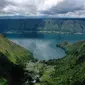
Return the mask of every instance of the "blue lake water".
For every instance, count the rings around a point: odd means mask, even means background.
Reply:
[[[79,35],[80,34],[73,35],[75,34],[43,34],[36,36],[30,36],[26,34],[20,34],[22,35],[18,34],[14,34],[16,35],[12,34],[11,35],[9,34],[7,35],[6,35],[10,40],[24,47],[32,52],[33,52],[34,57],[40,60],[44,60],[55,59],[61,58],[65,56],[65,54],[64,50],[58,47],[56,47],[56,44],[64,41],[72,42],[73,43],[81,40],[85,40],[85,34]]]

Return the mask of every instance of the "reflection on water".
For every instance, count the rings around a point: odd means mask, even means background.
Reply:
[[[15,42],[20,45],[28,49],[33,52],[34,57],[40,60],[44,60],[55,59],[63,57],[65,54],[65,52],[60,48],[56,47],[56,43],[58,43],[53,40],[49,40],[39,39],[10,39],[14,42]]]
[[[55,59],[60,58],[64,56],[65,56],[65,52],[60,48],[56,47],[56,44],[64,41],[72,42],[72,43],[77,41],[84,40],[85,40],[85,34],[80,34],[82,35],[77,34],[73,35],[74,34],[44,34],[39,35],[39,37],[34,36],[36,37],[30,36],[28,38],[28,35],[24,35],[24,33],[22,36],[19,34],[15,35],[11,35],[13,36],[7,35],[9,39],[26,48],[33,52],[34,57],[40,59],[38,60],[42,60]]]

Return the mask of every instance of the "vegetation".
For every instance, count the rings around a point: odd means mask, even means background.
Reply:
[[[59,46],[65,49],[66,49],[66,51],[67,55],[64,57],[60,59],[55,60],[57,59],[55,59],[47,61],[43,61],[39,62],[38,61],[34,62],[33,61],[28,63],[27,62],[26,69],[30,71],[31,71],[33,76],[31,77],[34,78],[38,75],[40,82],[35,83],[34,85],[84,85],[85,83],[85,41],[81,41],[77,42],[73,44],[66,42],[62,42],[64,43],[59,44]]]
[[[1,77],[0,81],[0,85],[21,85],[24,81],[24,71],[22,67],[23,66],[17,65],[16,65],[9,60],[7,56],[6,56],[2,53],[0,51],[0,79]]]
[[[47,85],[84,85],[85,83],[85,41],[80,41],[82,42],[78,42],[74,44],[68,45],[68,47],[66,48],[68,52],[66,56],[64,58],[56,60],[50,60],[46,62],[44,62],[48,65],[50,65],[55,66],[55,70],[52,74],[50,78],[50,82],[49,80],[45,78],[48,84],[44,84]]]
[[[31,60],[32,59],[33,59],[32,53],[26,49],[16,44],[11,41],[8,40],[4,35],[0,34],[0,85],[21,85],[25,80],[25,76],[24,75],[25,71],[24,70],[25,64]]]
[[[0,81],[0,85],[85,85],[85,41],[80,41],[73,44],[71,43],[66,42],[66,41],[57,45],[58,46],[64,49],[66,52],[67,53],[66,56],[60,59],[55,59],[47,61],[42,61],[34,60],[32,56],[32,53],[28,51],[22,47],[8,40],[5,36],[1,35],[0,36],[0,75],[1,79]],[[24,64],[25,63],[24,69],[22,66],[24,65]],[[28,60],[25,60],[26,59]]]
[[[6,37],[1,34],[0,35],[0,52],[1,52],[8,57],[9,60],[15,64],[23,64],[27,62],[29,62],[27,61],[33,59],[32,53],[26,49],[16,44],[11,41],[9,41]]]

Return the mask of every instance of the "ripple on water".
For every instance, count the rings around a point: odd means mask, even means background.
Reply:
[[[28,49],[33,52],[34,57],[40,60],[46,60],[53,59],[57,59],[62,57],[66,55],[65,54],[64,50],[58,47],[56,47],[56,43],[58,43],[54,40],[50,39],[46,40],[42,39],[11,39],[12,41]]]

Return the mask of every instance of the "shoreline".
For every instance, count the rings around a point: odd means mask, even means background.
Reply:
[[[7,32],[2,33],[5,34],[22,34],[35,33],[48,34],[76,34],[74,35],[79,34],[80,35],[85,34],[85,33],[78,32],[74,33],[69,32],[65,32],[53,31],[30,31],[18,32],[19,31],[15,32],[17,31],[13,32],[9,31]]]

